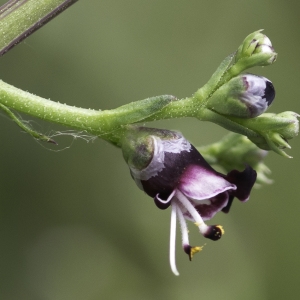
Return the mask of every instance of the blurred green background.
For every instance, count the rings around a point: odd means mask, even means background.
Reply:
[[[299,195],[300,139],[291,140],[292,149],[287,152],[295,158],[289,160],[271,152],[266,161],[272,172],[273,184],[254,191],[249,202],[242,204],[236,201],[230,214],[218,214],[211,223],[221,223],[227,233],[218,243],[205,240],[190,223],[192,245],[207,244],[191,263],[181,249],[179,234],[177,249],[177,265],[181,276],[175,277],[169,268],[168,255],[170,210],[161,211],[156,208],[152,200],[136,187],[118,149],[98,139],[88,142],[66,136],[58,137],[59,147],[54,147],[34,141],[1,113],[0,148],[0,299],[13,300],[29,300],[163,299],[240,299],[298,299],[300,290],[299,280],[300,272],[298,221],[300,208]],[[251,70],[272,80],[277,92],[276,100],[268,112],[300,111],[299,92],[299,24],[299,1],[184,0],[107,1],[80,1],[0,58],[0,78],[8,83],[46,98],[86,108],[107,109],[151,96],[173,94],[179,97],[189,96],[207,81],[223,58],[235,50],[248,33],[264,28],[279,55],[276,63],[270,67]],[[216,125],[204,123],[191,119],[183,119],[152,123],[147,125],[179,130],[197,146],[217,141],[227,132]],[[45,133],[55,130],[64,131],[68,129],[23,116],[37,129]]]

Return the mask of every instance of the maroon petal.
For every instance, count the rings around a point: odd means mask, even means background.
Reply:
[[[171,204],[171,201],[176,191],[175,190],[166,198],[168,199],[165,199],[161,198],[160,194],[157,194],[154,198],[154,202],[157,207],[163,210],[168,208]]]
[[[220,211],[225,207],[227,206],[229,197],[228,192],[224,192],[224,193],[219,194],[212,198],[207,200],[193,201],[192,199],[191,201],[195,208],[199,213],[204,221],[207,220],[211,219],[216,213]],[[187,219],[192,220],[193,220],[187,211],[184,214]]]
[[[231,192],[231,196],[232,195],[237,198],[241,201],[244,202],[248,200],[250,195],[251,190],[256,180],[257,174],[255,170],[254,170],[249,166],[247,166],[244,171],[240,172],[236,170],[233,170],[226,175],[225,177],[228,181],[236,185],[237,189],[236,190]]]
[[[227,213],[228,213],[231,207],[234,197],[234,196],[231,195],[228,200],[228,202],[226,206],[222,209],[222,212]]]
[[[179,182],[178,189],[186,196],[191,199],[198,200],[208,199],[213,197],[228,190],[236,190],[236,186],[225,179],[212,169],[204,168],[198,165],[190,165],[182,175]]]

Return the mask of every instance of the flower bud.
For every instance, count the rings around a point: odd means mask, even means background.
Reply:
[[[235,77],[218,89],[211,97],[208,101],[207,107],[215,111],[220,114],[242,118],[253,118],[258,116],[266,111],[273,101],[275,97],[275,90],[273,84],[267,78],[250,74],[243,74]]]
[[[299,123],[298,119],[299,115],[297,113],[289,111],[285,112],[283,112],[277,115],[278,118],[288,119],[290,122],[289,124],[282,128],[281,128],[277,131],[284,139],[288,140],[293,138],[297,136],[299,132]]]
[[[262,149],[268,150],[272,150],[283,156],[290,157],[281,149],[287,148],[291,148],[287,141],[297,136],[299,131],[298,114],[290,111],[289,111],[278,114],[267,113],[254,119],[253,125],[251,129],[255,131],[258,135],[248,136],[248,138],[255,144]],[[249,120],[245,120],[243,125],[249,127]]]
[[[256,66],[264,66],[272,64],[277,59],[277,54],[272,46],[270,39],[265,35],[261,33],[262,29],[247,36],[243,42],[238,49],[235,58],[237,63],[240,59],[244,59],[240,63],[246,65],[244,69]]]

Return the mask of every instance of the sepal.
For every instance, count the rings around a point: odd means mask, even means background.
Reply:
[[[157,137],[163,140],[173,140],[178,138],[176,132],[171,131],[167,130],[134,126],[128,126],[128,129],[122,140],[121,146],[124,158],[131,170],[139,172],[142,171],[148,167],[153,158],[159,161],[161,158],[157,157],[159,156],[159,149],[157,146],[156,141],[153,137]],[[152,172],[149,169],[148,172]]]
[[[111,128],[116,127],[116,128],[124,125],[134,124],[133,123],[141,122],[145,119],[149,118],[154,114],[158,113],[170,103],[179,100],[175,96],[169,95],[158,96],[149,98],[142,100],[137,101],[124,105],[112,110],[103,111],[103,112],[109,120],[109,124]]]

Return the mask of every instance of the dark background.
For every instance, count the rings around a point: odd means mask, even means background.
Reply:
[[[220,223],[225,227],[226,235],[218,243],[205,240],[190,223],[191,243],[197,245],[207,244],[191,263],[181,249],[178,234],[177,261],[180,277],[175,277],[170,270],[168,260],[169,228],[170,210],[160,211],[153,204],[152,200],[136,187],[123,160],[120,150],[99,139],[83,139],[64,136],[57,137],[58,148],[34,141],[1,113],[0,125],[0,299],[34,300],[157,299],[255,300],[296,299],[299,293],[299,194],[300,140],[291,140],[292,150],[287,151],[294,159],[287,159],[271,152],[265,161],[272,170],[273,184],[254,191],[246,204],[235,202],[230,215],[218,214],[211,223]],[[278,61],[270,67],[251,70],[272,80],[276,88],[277,96],[269,112],[300,111],[299,96],[299,1],[184,0],[80,1],[45,26],[0,59],[0,78],[8,83],[46,98],[86,108],[109,109],[133,101],[162,94],[173,94],[179,97],[189,96],[206,82],[224,57],[236,50],[248,33],[264,28],[278,54]],[[198,147],[216,141],[227,132],[218,126],[191,119],[180,119],[153,123],[147,125],[179,130]],[[69,129],[43,122],[24,115],[35,128],[45,133],[57,130],[69,133]]]

